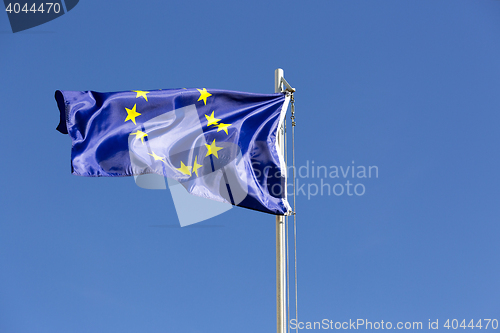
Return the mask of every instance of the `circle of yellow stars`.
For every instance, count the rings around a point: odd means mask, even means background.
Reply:
[[[220,122],[222,120],[215,117],[215,110],[209,115],[205,115],[207,122],[207,126],[218,126],[217,132],[224,131],[228,136],[228,127],[233,124],[227,124]],[[197,155],[192,166],[184,164],[181,160],[181,167],[175,169],[185,175],[190,176],[194,173],[198,178],[198,170],[204,165],[197,163]],[[136,118],[142,115],[137,110],[137,104],[135,104],[131,109],[125,108],[127,115],[124,122],[131,121],[136,125]],[[215,138],[211,144],[205,144],[207,151],[205,157],[212,155],[218,159],[218,152],[224,148],[222,147],[217,147]],[[207,103],[207,99],[212,96],[205,88],[201,89],[197,89],[200,95],[197,101],[203,101],[205,106]],[[143,145],[144,143],[144,138],[149,135],[143,131],[138,130],[129,135],[136,135],[136,140],[140,139]],[[136,94],[136,98],[144,98],[147,103],[148,99],[147,94],[151,93],[148,91],[133,90]],[[158,155],[154,152],[151,154],[147,154],[153,157],[154,161],[161,161],[167,165],[166,158]]]

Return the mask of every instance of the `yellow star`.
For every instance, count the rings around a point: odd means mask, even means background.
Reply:
[[[141,139],[141,140],[144,145],[144,137],[148,136],[148,134],[144,132],[137,130],[139,131],[129,134],[132,135],[136,135],[136,139]]]
[[[128,114],[125,120],[125,122],[129,120],[132,120],[133,123],[136,124],[135,118],[141,115],[140,113],[136,112],[136,105],[135,103],[132,109],[125,108]]]
[[[200,97],[199,97],[198,101],[203,100],[205,105],[206,105],[206,101],[209,96],[213,96],[211,94],[207,92],[206,88],[203,88],[203,90],[197,89],[200,93]]]
[[[219,124],[214,124],[219,127],[218,128],[217,132],[222,131],[220,130],[224,130],[227,135],[228,133],[228,132],[227,128],[232,125],[231,124],[227,124],[221,123]]]
[[[222,119],[219,119],[215,118],[214,114],[214,110],[210,116],[206,115],[205,116],[207,120],[207,126],[214,125],[219,125],[216,123]]]
[[[161,157],[157,155],[153,152],[153,154],[149,154],[149,153],[147,154],[153,157],[155,161],[159,161],[158,160],[163,162],[166,163],[164,160],[164,157]]]
[[[196,155],[195,159],[192,169],[194,170],[192,170],[196,175],[197,177],[198,175],[198,169],[203,166],[197,163],[197,157]]]
[[[148,101],[147,96],[148,93],[151,93],[147,91],[132,91],[137,93],[136,98],[142,97],[147,101]]]
[[[206,155],[205,157],[209,156],[210,155],[214,155],[217,159],[218,157],[217,151],[224,149],[221,147],[217,147],[214,139],[211,145],[205,144],[208,150]]]
[[[186,166],[181,160],[181,167],[176,169],[177,170],[186,175],[191,176],[191,166]]]

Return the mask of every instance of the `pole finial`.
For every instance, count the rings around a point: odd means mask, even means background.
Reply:
[[[283,92],[282,91],[282,78],[284,78],[284,70],[280,68],[277,68],[275,71],[275,93]]]

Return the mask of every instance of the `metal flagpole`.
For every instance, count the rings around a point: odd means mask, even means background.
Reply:
[[[286,292],[287,288],[286,283],[286,254],[285,247],[286,243],[285,238],[285,216],[276,216],[276,272],[277,278],[276,283],[277,291],[277,333],[286,333],[287,327],[287,314],[286,310],[287,306],[286,297]],[[284,74],[284,70],[279,68],[275,70],[275,93],[282,92],[281,85]],[[279,133],[277,138],[279,147],[281,151],[283,155],[285,148],[284,135],[284,130],[283,127],[279,129]]]

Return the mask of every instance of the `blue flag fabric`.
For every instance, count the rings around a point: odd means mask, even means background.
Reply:
[[[60,121],[57,130],[70,136],[72,141],[71,163],[72,173],[76,175],[96,177],[103,176],[110,177],[133,176],[156,174],[176,180],[184,186],[189,193],[206,198],[276,215],[288,214],[291,210],[286,198],[286,166],[277,144],[278,129],[283,123],[289,98],[283,94],[256,94],[203,88],[199,89],[179,89],[101,93],[90,91],[56,91],[55,97],[60,111]]]

